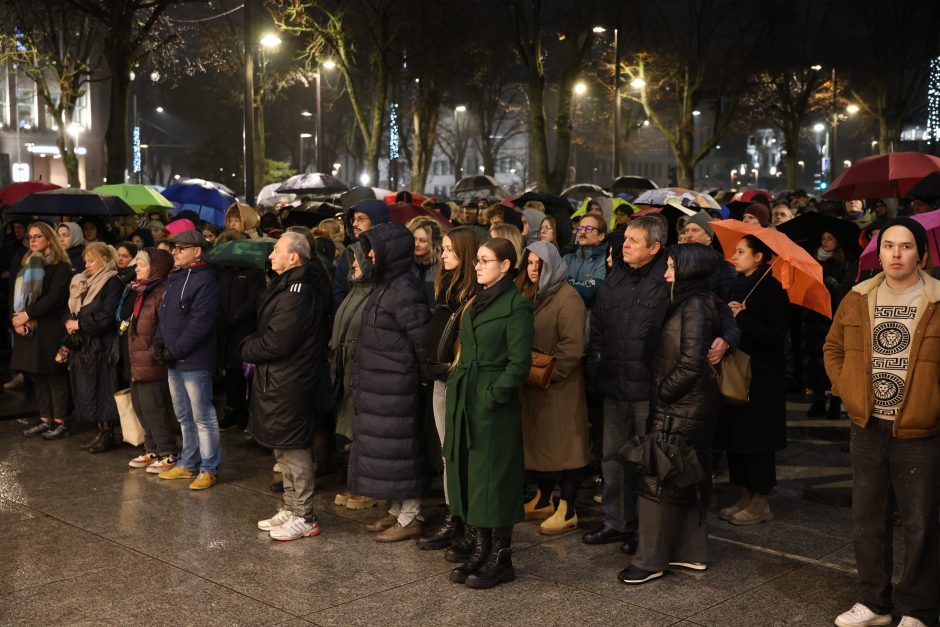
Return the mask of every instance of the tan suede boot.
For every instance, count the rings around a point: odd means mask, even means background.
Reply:
[[[768,499],[767,495],[754,495],[747,507],[738,512],[732,516],[729,522],[735,525],[744,526],[754,525],[773,520],[774,516],[769,507]]]
[[[721,509],[718,515],[720,519],[730,521],[734,515],[748,506],[752,498],[751,494],[747,488],[742,488],[742,493],[738,500],[734,505]]]
[[[544,520],[552,516],[555,512],[555,508],[553,503],[550,499],[547,506],[536,508],[541,498],[541,493],[537,490],[534,498],[528,502],[524,504],[525,521],[536,520]]]
[[[578,525],[578,519],[576,514],[566,520],[568,509],[568,503],[564,500],[560,500],[557,509],[553,515],[541,523],[538,530],[541,535],[560,535],[575,530]]]

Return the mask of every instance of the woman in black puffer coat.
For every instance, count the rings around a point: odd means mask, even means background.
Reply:
[[[670,303],[658,344],[651,357],[651,417],[650,434],[678,435],[694,452],[703,471],[701,481],[685,487],[679,487],[655,474],[642,475],[638,485],[638,515],[640,523],[638,550],[629,568],[621,574],[621,579],[633,584],[659,575],[673,563],[680,563],[697,570],[704,570],[707,559],[707,536],[704,513],[711,493],[711,449],[720,411],[720,392],[707,360],[707,354],[714,338],[719,336],[721,328],[717,311],[710,292],[710,277],[718,270],[717,259],[710,248],[693,242],[668,249],[666,276],[670,295]]]
[[[350,453],[348,487],[349,493],[393,501],[388,514],[368,527],[371,531],[383,531],[376,537],[377,541],[395,541],[419,537],[421,533],[420,502],[428,483],[419,396],[426,330],[429,314],[422,290],[411,269],[414,251],[414,238],[407,228],[399,224],[380,224],[359,235],[363,250],[374,262],[375,285],[363,311],[357,354],[357,365],[351,380],[355,413],[353,420],[353,441]]]

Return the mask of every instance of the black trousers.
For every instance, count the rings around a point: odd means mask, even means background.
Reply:
[[[853,469],[853,540],[859,579],[859,601],[880,614],[896,613],[914,617],[928,625],[936,625],[940,592],[937,585],[940,578],[940,453],[940,435],[915,439],[899,439],[892,436],[893,422],[871,418],[865,430],[853,424],[851,430],[851,454]],[[893,539],[893,503],[895,499],[900,512],[904,547],[904,561],[900,579],[892,595]]]
[[[727,452],[730,483],[742,486],[747,489],[753,494],[768,494],[776,484],[776,476],[775,453],[737,453]]]
[[[132,382],[130,386],[132,405],[144,429],[145,435],[145,450],[159,456],[178,455],[179,449],[176,442],[177,422],[174,412],[167,380],[148,382]]]
[[[70,389],[68,375],[63,373],[48,375],[33,374],[29,375],[33,381],[41,418],[49,418],[63,420],[69,415]]]

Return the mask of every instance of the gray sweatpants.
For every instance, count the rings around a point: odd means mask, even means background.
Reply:
[[[302,517],[309,522],[316,522],[317,518],[314,512],[314,496],[315,474],[311,448],[295,449],[285,449],[273,448],[275,460],[281,466],[284,491],[284,506],[298,517]]]

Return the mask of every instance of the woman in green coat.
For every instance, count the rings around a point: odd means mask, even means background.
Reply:
[[[447,382],[444,452],[447,470],[447,484],[452,513],[466,521],[467,534],[448,554],[448,558],[465,563],[451,572],[452,581],[476,588],[489,588],[514,579],[510,548],[513,525],[524,518],[521,498],[524,481],[520,390],[530,370],[533,329],[533,307],[531,302],[518,293],[513,281],[517,258],[514,245],[504,238],[492,238],[479,248],[475,265],[479,289],[466,309],[461,324],[458,358]]]

